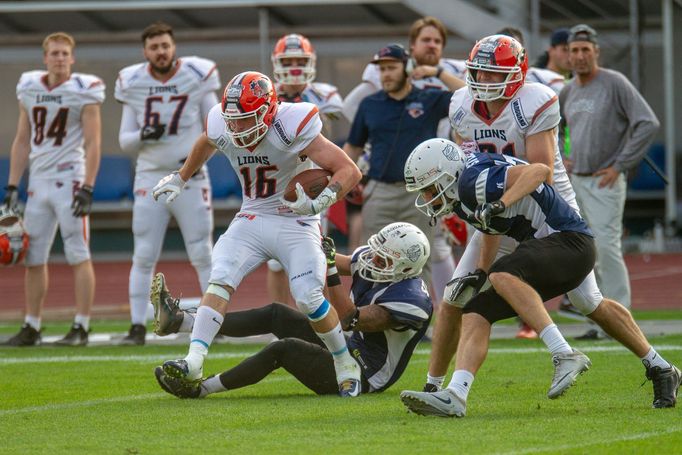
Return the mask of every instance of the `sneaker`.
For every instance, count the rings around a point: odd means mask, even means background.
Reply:
[[[183,319],[183,315],[179,308],[179,299],[174,299],[171,295],[166,285],[164,273],[157,273],[154,278],[151,288],[150,299],[154,309],[154,333],[160,336],[164,336],[178,332]]]
[[[564,295],[558,306],[558,314],[564,317],[575,320],[580,321],[586,321],[587,319],[570,301],[567,295]]]
[[[189,381],[172,377],[166,374],[162,366],[157,366],[154,371],[156,379],[162,389],[168,393],[179,398],[191,398],[189,399],[201,398],[201,381]]]
[[[425,383],[425,384],[422,390],[424,392],[430,393],[437,392],[441,390],[437,385],[429,383]]]
[[[552,361],[554,365],[554,374],[551,386],[547,394],[548,398],[553,399],[557,398],[563,394],[570,387],[574,384],[578,376],[589,369],[591,362],[587,356],[577,350],[573,349],[572,353],[563,353],[557,354],[552,357]]]
[[[359,396],[361,392],[361,384],[359,380],[351,378],[342,381],[339,385],[339,395],[343,398],[350,398]]]
[[[646,377],[653,382],[654,397],[653,408],[671,408],[675,407],[677,394],[679,388],[682,380],[682,375],[679,369],[672,365],[670,368],[664,369],[657,367],[648,368],[646,371]]]
[[[612,339],[605,333],[599,329],[589,329],[583,334],[579,336],[575,337],[575,340],[584,341],[607,340]]]
[[[521,325],[515,337],[518,339],[537,339],[538,337],[537,332],[524,322],[522,321]]]
[[[184,359],[180,359],[176,360],[171,360],[165,361],[162,367],[165,374],[171,377],[188,381],[197,381],[201,379],[203,375],[203,370],[201,367],[196,371],[191,371],[188,362]]]
[[[86,346],[88,343],[88,337],[89,331],[86,331],[82,325],[75,322],[71,327],[69,332],[61,339],[53,343],[58,346]]]
[[[128,334],[118,342],[118,346],[126,346],[143,345],[145,344],[146,328],[144,325],[138,324],[133,324],[130,328]]]
[[[466,415],[466,402],[460,398],[450,390],[446,388],[440,391],[431,393],[426,392],[408,391],[401,392],[400,396],[401,400],[408,410],[417,414],[427,416],[452,417],[462,417]]]
[[[7,346],[23,347],[28,346],[37,346],[41,344],[41,331],[37,330],[27,323],[24,323],[21,328],[19,332],[14,336],[9,339],[3,344]]]

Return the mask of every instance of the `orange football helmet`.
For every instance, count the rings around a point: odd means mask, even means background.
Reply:
[[[482,101],[493,101],[499,99],[511,99],[524,83],[528,67],[528,60],[526,52],[522,45],[514,38],[504,35],[491,35],[480,40],[475,44],[466,63],[467,71],[466,83],[473,98]],[[503,82],[495,83],[477,82],[477,71],[486,71],[507,74]]]
[[[276,82],[288,85],[299,85],[311,82],[315,79],[316,73],[316,56],[314,48],[307,38],[299,34],[289,34],[279,39],[274,48],[271,58],[273,66],[273,75]],[[298,59],[306,59],[307,61],[304,66],[296,65],[290,65],[291,62],[286,60],[295,58]]]
[[[24,229],[20,215],[13,210],[2,207],[0,210],[0,264],[5,266],[9,265],[13,265],[23,260],[29,246],[29,238]]]

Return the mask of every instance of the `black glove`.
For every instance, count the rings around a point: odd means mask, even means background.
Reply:
[[[73,201],[71,206],[72,210],[73,217],[81,217],[85,216],[89,214],[91,210],[93,194],[93,188],[88,185],[83,185],[74,196]]]
[[[336,250],[334,242],[331,237],[326,236],[322,238],[322,248],[325,254],[328,270],[336,266],[336,261],[335,263],[336,255]]]
[[[11,211],[17,211],[18,205],[18,195],[19,197],[18,187],[14,185],[7,185],[5,188],[5,196],[3,202],[3,207]]]
[[[478,206],[475,211],[474,215],[475,219],[479,221],[482,229],[486,230],[489,226],[491,218],[503,212],[506,208],[505,204],[500,200],[492,202],[483,204]]]
[[[487,278],[487,273],[481,269],[476,270],[462,277],[455,278],[448,282],[444,290],[443,299],[447,302],[460,308],[463,308],[469,300],[479,292],[486,282]]]
[[[165,131],[165,124],[157,124],[155,125],[147,125],[143,127],[140,131],[140,139],[143,141],[152,139],[155,140],[159,140]]]

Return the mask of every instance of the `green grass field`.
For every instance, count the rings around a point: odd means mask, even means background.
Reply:
[[[651,383],[644,384],[644,370],[637,358],[611,342],[573,344],[590,356],[594,365],[564,397],[551,401],[544,396],[551,380],[552,364],[540,341],[494,340],[491,352],[472,389],[466,419],[426,418],[407,413],[398,399],[399,390],[422,386],[431,345],[422,343],[402,379],[389,391],[352,400],[315,396],[285,372],[279,370],[255,386],[194,401],[177,399],[159,390],[151,370],[162,361],[185,353],[185,346],[54,348],[0,348],[0,453],[199,453],[231,450],[235,453],[520,453],[682,453],[682,421],[679,409],[651,410],[652,392]],[[205,366],[205,373],[220,372],[256,350],[259,346],[215,345]],[[682,335],[652,339],[663,355],[678,364],[682,363]]]

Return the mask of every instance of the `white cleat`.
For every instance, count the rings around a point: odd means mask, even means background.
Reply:
[[[400,395],[401,400],[408,410],[417,414],[425,416],[452,417],[464,417],[466,414],[466,402],[459,397],[453,392],[447,388],[440,391],[434,392],[402,391]]]
[[[551,386],[547,394],[548,398],[553,399],[560,397],[569,388],[574,384],[578,376],[589,369],[591,365],[590,359],[578,350],[573,349],[573,352],[556,354],[551,358],[555,369]]]

